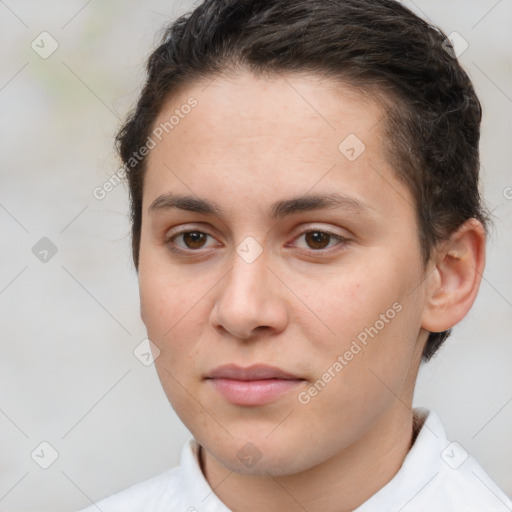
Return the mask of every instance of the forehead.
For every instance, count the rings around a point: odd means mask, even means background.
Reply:
[[[251,146],[251,139],[262,138],[272,139],[277,143],[295,141],[298,137],[325,145],[332,142],[336,151],[339,140],[350,133],[357,133],[362,138],[379,123],[383,116],[383,110],[380,104],[363,91],[351,86],[314,75],[300,74],[281,74],[268,77],[258,77],[248,72],[234,74],[207,79],[181,89],[167,100],[155,123],[155,127],[165,125],[174,112],[180,112],[193,97],[198,104],[190,113],[185,115],[172,129],[172,134],[185,136],[192,128],[194,137],[200,137],[203,143],[213,140],[223,148]]]
[[[324,191],[334,188],[343,193],[349,192],[356,196],[364,195],[377,202],[396,201],[397,190],[402,188],[385,157],[387,141],[384,135],[384,111],[380,103],[352,87],[315,76],[293,74],[261,78],[247,72],[228,76],[221,76],[185,87],[169,98],[153,126],[153,134],[156,144],[148,156],[144,190],[145,209],[160,194],[174,190],[190,192],[205,197],[212,195],[225,200],[245,189],[246,195],[261,202],[272,196],[306,192],[318,186]],[[401,196],[409,194],[406,190],[401,190]],[[391,187],[385,182],[394,182]]]

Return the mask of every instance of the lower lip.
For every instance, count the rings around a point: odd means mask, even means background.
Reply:
[[[209,379],[209,380],[217,391],[228,401],[234,405],[255,406],[266,404],[276,399],[286,393],[296,388],[304,380],[300,379],[284,379],[246,380],[238,380],[221,378]]]

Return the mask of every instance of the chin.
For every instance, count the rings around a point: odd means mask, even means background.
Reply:
[[[214,453],[210,452],[226,468],[231,471],[239,474],[257,476],[271,476],[276,477],[294,474],[302,471],[308,469],[308,465],[301,461],[297,461],[296,453],[290,454],[262,453],[261,457],[257,462],[249,463],[241,462],[237,456],[233,457],[231,453]]]
[[[229,470],[239,474],[258,476],[271,476],[276,477],[298,473],[316,465],[319,461],[309,461],[307,451],[296,448],[304,445],[306,440],[299,440],[292,436],[284,430],[279,435],[276,431],[269,438],[267,429],[266,432],[246,434],[232,438],[226,434],[220,440],[216,435],[213,439],[208,433],[204,436],[195,436],[199,443],[223,466]]]

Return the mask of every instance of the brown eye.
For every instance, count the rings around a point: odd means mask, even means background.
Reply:
[[[208,235],[199,231],[190,231],[182,233],[183,240],[187,248],[192,249],[197,249],[203,247],[204,244]]]
[[[332,235],[319,231],[312,231],[305,233],[305,238],[306,242],[310,248],[315,249],[323,249],[328,246]]]
[[[203,252],[201,249],[212,248],[211,244],[208,246],[209,237],[211,243],[215,239],[208,233],[198,230],[188,229],[190,230],[184,230],[165,237],[165,244],[170,251],[178,255],[192,254],[196,252],[199,254]]]
[[[345,249],[350,240],[336,233],[317,229],[311,229],[306,231],[305,231],[298,237],[296,239],[294,246],[313,254],[320,256],[330,254],[334,251],[341,251]]]

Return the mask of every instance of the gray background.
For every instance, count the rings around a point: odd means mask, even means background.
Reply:
[[[139,314],[137,280],[130,258],[127,192],[120,184],[99,201],[92,192],[120,167],[112,150],[114,132],[135,100],[144,76],[144,60],[157,41],[157,31],[170,19],[190,9],[191,1],[42,1],[0,0],[0,130],[1,158],[0,223],[2,238],[0,273],[0,511],[71,511],[177,464],[181,447],[189,434],[169,406],[152,366],[145,367],[132,352],[146,336]],[[488,248],[488,261],[479,296],[470,314],[457,328],[439,357],[421,369],[415,403],[438,411],[450,437],[466,448],[508,494],[512,496],[512,381],[512,346],[510,342],[512,297],[511,252],[512,178],[510,169],[512,130],[512,1],[416,0],[405,4],[441,26],[447,34],[456,31],[470,44],[460,58],[473,80],[484,107],[482,154],[484,195],[497,220]],[[30,46],[46,30],[60,45],[50,57],[43,59]],[[57,253],[43,262],[31,250],[45,236],[57,247]],[[45,440],[58,452],[58,459],[46,470],[37,464],[51,461],[51,449],[38,446]]]

